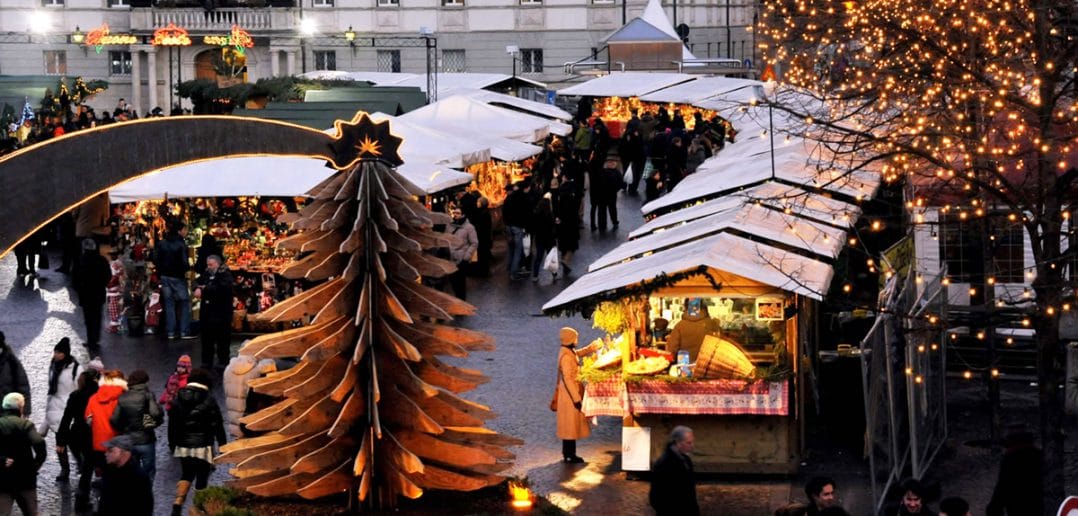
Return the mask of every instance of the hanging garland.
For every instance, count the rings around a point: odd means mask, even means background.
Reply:
[[[627,298],[640,297],[646,297],[654,292],[674,285],[684,280],[697,276],[704,276],[714,291],[720,291],[723,287],[708,272],[710,268],[704,264],[693,269],[671,274],[661,273],[652,279],[642,281],[633,285],[611,289],[562,305],[550,309],[544,310],[544,314],[551,316],[567,316],[579,313],[585,318],[591,318],[597,306],[601,303],[612,301],[620,301]]]

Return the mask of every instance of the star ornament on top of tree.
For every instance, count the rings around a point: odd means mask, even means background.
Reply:
[[[399,149],[404,139],[390,133],[390,125],[387,120],[380,123],[375,122],[364,112],[360,112],[349,122],[337,121],[333,124],[337,133],[335,141],[330,144],[333,157],[333,166],[339,170],[346,170],[353,166],[360,161],[369,160],[381,161],[391,166],[398,166],[404,163],[399,154]]]

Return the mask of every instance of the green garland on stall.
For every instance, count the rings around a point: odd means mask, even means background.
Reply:
[[[715,291],[719,291],[724,287],[708,274],[709,267],[704,264],[693,269],[671,274],[661,273],[653,279],[645,280],[633,285],[609,290],[544,311],[546,315],[554,317],[571,315],[579,313],[585,318],[590,318],[591,314],[600,303],[611,301],[618,301],[628,298],[646,296],[658,290],[672,286],[686,279],[697,276],[704,276]]]

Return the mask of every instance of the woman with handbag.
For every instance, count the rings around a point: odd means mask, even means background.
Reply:
[[[568,463],[583,463],[584,459],[576,455],[576,440],[588,437],[590,433],[587,421],[581,410],[584,391],[584,387],[578,379],[579,369],[579,358],[595,352],[599,347],[598,342],[580,349],[575,349],[578,338],[578,331],[564,326],[559,332],[560,348],[558,356],[558,369],[554,397],[551,402],[551,409],[556,411],[556,433],[558,438],[562,440],[563,462]]]
[[[164,413],[148,386],[149,376],[144,370],[139,369],[132,372],[127,378],[128,390],[120,395],[109,422],[119,435],[129,435],[134,443],[134,451],[140,467],[153,482],[156,472],[156,438],[155,429],[164,422]]]

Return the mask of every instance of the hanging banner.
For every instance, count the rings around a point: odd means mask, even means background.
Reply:
[[[188,46],[192,44],[191,40],[186,29],[178,27],[173,23],[169,23],[167,27],[155,29],[151,44],[157,46]]]

